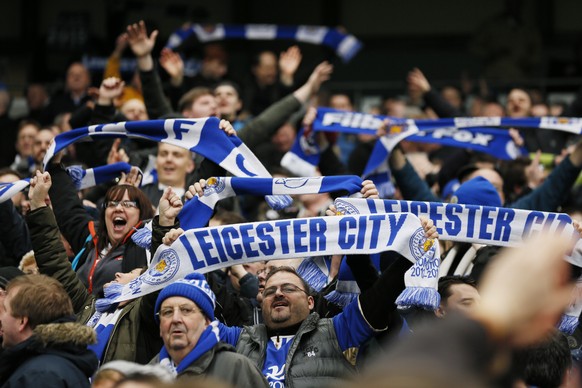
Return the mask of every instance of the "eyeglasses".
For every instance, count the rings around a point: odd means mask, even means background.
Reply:
[[[111,200],[106,202],[106,207],[109,208],[116,208],[120,203],[122,207],[127,208],[138,208],[138,206],[137,201],[130,200],[116,201]]]
[[[280,289],[282,293],[287,295],[290,294],[300,291],[304,292],[305,294],[309,295],[309,293],[293,284],[289,283],[284,283],[278,287],[274,286],[267,288],[263,291],[263,296],[264,298],[268,298],[275,295],[277,291],[277,289]]]
[[[181,306],[174,307],[170,307],[162,308],[156,315],[164,319],[171,319],[174,315],[176,308],[179,310],[181,315],[185,317],[190,316],[200,310],[198,310],[191,306],[187,305],[179,305]]]

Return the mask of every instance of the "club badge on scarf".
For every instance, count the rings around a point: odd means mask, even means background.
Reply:
[[[431,239],[427,239],[421,227],[420,233],[416,233],[410,243],[410,247],[415,250],[415,256],[420,258],[413,262],[413,266],[405,273],[405,282],[406,288],[396,300],[396,304],[401,307],[416,306],[434,310],[440,305],[440,295],[436,291],[438,284],[440,261],[440,247],[437,240]],[[352,286],[348,289],[343,289],[351,283],[342,284],[338,281],[337,295],[329,297],[341,302],[343,298],[339,295],[346,292],[348,296],[354,294],[359,291]],[[345,206],[337,207],[337,200],[336,207],[338,214],[359,214],[356,208]]]
[[[419,219],[411,213],[404,214],[382,214],[304,218],[266,222],[259,222],[188,230],[169,247],[164,246],[157,251],[148,270],[125,286],[118,301],[129,300],[157,290],[193,272],[204,273],[236,264],[243,264],[256,261],[313,256],[328,256],[338,254],[370,254],[388,250],[395,250],[414,263],[423,262],[428,270],[420,270],[412,274],[411,288],[404,291],[401,299],[403,303],[416,298],[415,303],[426,308],[434,308],[438,306],[437,278],[432,270],[440,260],[437,243],[427,243]]]
[[[56,137],[45,155],[43,162],[43,169],[56,153],[79,140],[87,138],[114,137],[120,137],[139,138],[171,144],[200,154],[216,163],[234,175],[252,177],[252,176],[271,177],[265,167],[237,136],[228,136],[218,127],[220,120],[214,117],[197,119],[176,119],[141,121],[125,122],[90,126],[76,129],[61,134]],[[292,203],[291,197],[266,197],[267,202],[276,210],[281,210]]]
[[[174,49],[181,45],[185,40],[193,36],[201,43],[230,39],[263,40],[276,40],[283,39],[306,43],[324,45],[333,49],[344,62],[350,61],[362,47],[362,43],[354,36],[343,32],[338,29],[334,29],[322,26],[284,26],[260,24],[235,25],[223,24],[209,25],[193,24],[186,28],[181,28],[172,33],[169,38],[166,47]]]

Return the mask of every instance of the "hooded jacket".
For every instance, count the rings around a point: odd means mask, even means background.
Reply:
[[[78,323],[67,322],[69,323],[54,323],[38,325],[30,338],[4,351],[0,359],[0,381],[4,382],[1,388],[24,387],[90,387],[89,378],[96,370],[98,366],[98,361],[94,353],[86,348],[95,341],[95,335],[92,329]]]
[[[59,238],[55,219],[49,207],[43,207],[32,211],[27,215],[26,220],[31,232],[32,244],[35,250],[35,255],[40,272],[56,279],[61,283],[71,298],[78,322],[86,324],[95,312],[95,297],[89,293],[72,269]],[[162,345],[159,335],[159,327],[154,319],[154,306],[158,293],[153,293],[143,297],[135,299],[122,307],[123,311],[111,335],[103,356],[103,363],[114,360],[124,360],[142,363],[147,363],[158,352]],[[160,228],[160,234],[164,233],[169,227]]]

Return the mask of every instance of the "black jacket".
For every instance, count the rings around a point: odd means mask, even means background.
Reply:
[[[91,264],[95,257],[95,240],[87,240],[93,234],[90,229],[92,218],[85,210],[77,195],[77,191],[66,171],[52,163],[47,168],[51,175],[53,183],[49,191],[54,213],[60,230],[72,247],[73,252],[77,254],[84,249],[83,253],[79,257],[77,269],[81,269],[85,265]],[[134,243],[128,236],[119,248],[112,251],[96,265],[94,274],[91,282],[86,278],[80,277],[90,290],[92,294],[96,295],[101,291],[103,284],[113,280],[116,271],[126,273],[136,268],[148,266],[148,259],[145,250]],[[119,266],[109,266],[109,262]]]
[[[3,382],[2,388],[44,387],[51,388],[64,387],[90,387],[89,378],[96,371],[98,364],[96,356],[87,346],[95,341],[95,334],[91,328],[77,323],[54,323],[36,326],[32,337],[3,352],[0,358],[0,381]]]

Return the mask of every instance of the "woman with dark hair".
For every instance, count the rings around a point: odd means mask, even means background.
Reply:
[[[113,278],[103,285],[103,295],[97,296],[91,294],[73,270],[59,237],[59,233],[55,217],[45,201],[49,187],[56,185],[49,173],[38,173],[32,178],[30,188],[31,210],[25,219],[31,232],[31,238],[40,272],[56,279],[62,284],[71,299],[78,322],[94,328],[98,342],[88,347],[95,352],[102,364],[114,360],[124,360],[146,364],[158,353],[163,344],[159,334],[159,325],[153,317],[158,291],[126,301],[116,302],[124,286],[144,272],[146,268],[135,268],[131,271],[115,273]],[[159,203],[160,215],[155,218],[154,223],[159,234],[152,236],[152,246],[159,246],[163,235],[171,229],[180,227],[176,217],[182,207],[182,202],[171,188],[166,188]],[[137,213],[139,208],[125,207],[119,201],[132,201],[140,195],[139,191],[131,195],[135,188],[129,188],[125,185],[112,188],[108,193],[108,200],[118,202],[115,207],[107,206],[103,213],[102,223],[112,218],[121,217],[121,208]],[[140,202],[140,206],[149,206],[149,202]],[[129,219],[136,214],[127,213]],[[121,236],[121,225],[118,231]]]
[[[72,265],[78,276],[91,294],[100,295],[104,284],[113,280],[117,272],[127,273],[136,268],[148,266],[150,253],[138,246],[131,239],[132,234],[144,224],[144,220],[151,219],[154,215],[153,205],[141,190],[130,184],[123,184],[111,187],[106,193],[97,225],[85,209],[68,174],[59,163],[52,162],[47,168],[52,177],[53,182],[49,194],[59,228],[70,244],[75,255]]]

